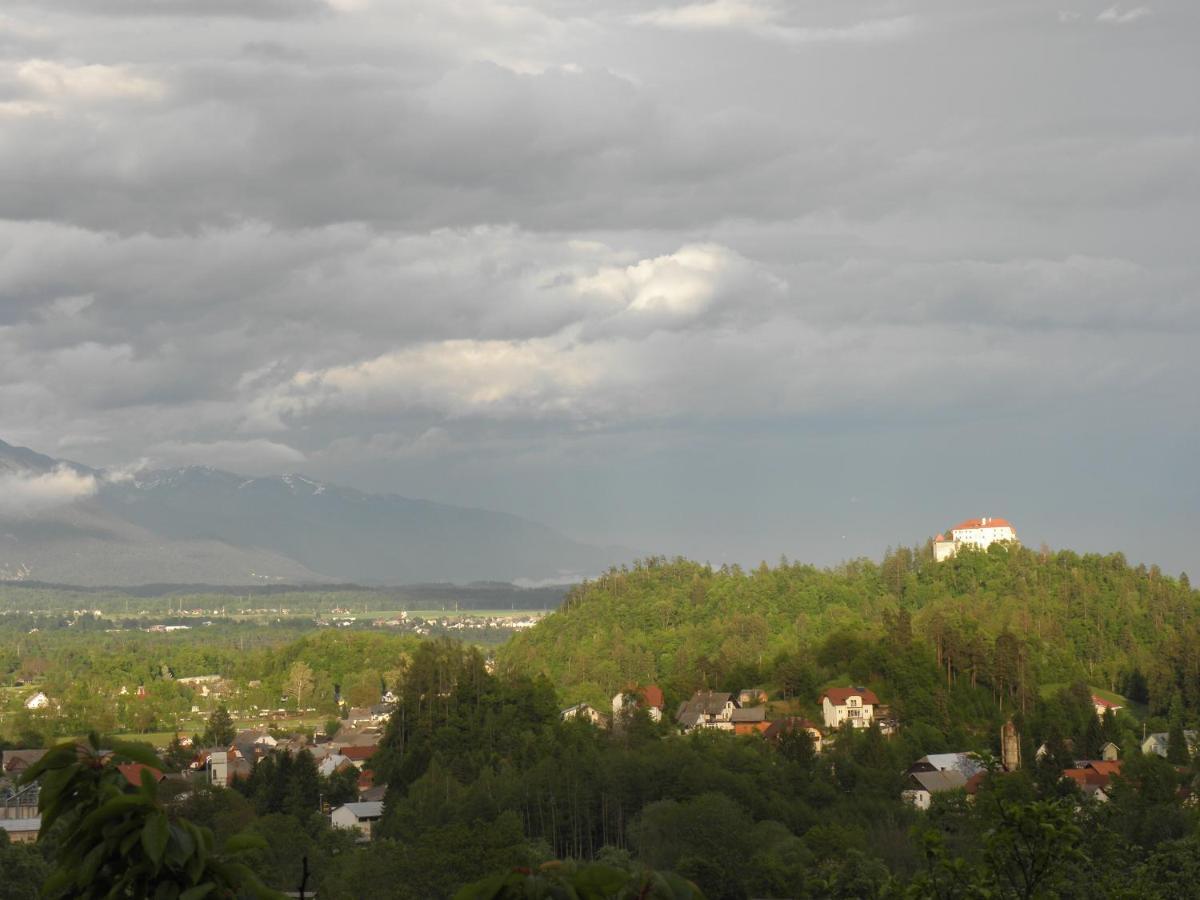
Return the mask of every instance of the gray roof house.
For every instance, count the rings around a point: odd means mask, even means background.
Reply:
[[[370,840],[373,824],[382,817],[384,804],[382,801],[360,801],[345,804],[332,811],[330,818],[332,826],[338,828],[357,829],[361,834],[360,840]]]
[[[911,775],[923,772],[957,772],[963,776],[964,781],[979,772],[983,771],[984,767],[974,754],[965,752],[945,753],[929,754],[919,759],[908,769],[907,774]]]
[[[909,774],[909,788],[902,792],[902,797],[919,809],[929,809],[934,794],[965,788],[969,779],[955,768],[943,771],[920,771]]]
[[[726,692],[706,691],[697,691],[690,699],[681,703],[677,709],[675,720],[685,733],[702,728],[711,728],[733,731],[733,714],[737,706],[736,700],[732,694]]]

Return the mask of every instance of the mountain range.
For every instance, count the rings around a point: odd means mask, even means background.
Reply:
[[[142,470],[133,474],[108,472],[0,442],[0,580],[27,580],[67,584],[124,586],[149,583],[218,584],[356,582],[367,584],[400,584],[489,580],[567,581],[595,573],[635,555],[631,550],[582,544],[542,524],[510,514],[442,504],[388,494],[371,494],[293,474],[254,478],[204,466]]]

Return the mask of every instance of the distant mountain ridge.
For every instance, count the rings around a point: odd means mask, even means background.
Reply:
[[[596,573],[633,555],[629,550],[582,545],[546,526],[514,515],[389,495],[371,494],[293,474],[254,478],[203,466],[149,470],[121,477],[0,441],[0,477],[38,476],[65,468],[94,480],[94,493],[34,515],[7,514],[0,497],[0,580],[33,580],[85,585],[129,585],[153,582],[227,584],[349,581],[384,584],[564,579]]]

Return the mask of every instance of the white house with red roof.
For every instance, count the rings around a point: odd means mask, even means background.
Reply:
[[[1115,703],[1097,695],[1093,694],[1091,698],[1097,717],[1103,718],[1105,712],[1111,709],[1114,714],[1119,710],[1123,708],[1122,704]]]
[[[864,728],[869,726],[875,717],[875,708],[880,704],[877,697],[871,690],[861,687],[834,687],[826,690],[821,696],[822,707],[825,726],[830,729],[836,729],[848,721],[854,728]]]
[[[612,701],[613,719],[615,723],[623,716],[627,716],[637,709],[645,709],[651,720],[655,722],[661,722],[665,702],[663,692],[659,686],[652,684],[641,686],[631,686],[614,696]]]
[[[952,528],[948,536],[940,533],[934,538],[934,550],[935,560],[939,562],[955,556],[961,546],[969,546],[985,551],[993,542],[1017,542],[1017,535],[1011,523],[1000,517],[983,517],[964,521]]]

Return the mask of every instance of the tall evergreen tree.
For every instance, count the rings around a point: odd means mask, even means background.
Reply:
[[[1183,706],[1181,696],[1177,692],[1172,699],[1170,711],[1169,722],[1167,757],[1168,762],[1177,765],[1187,765],[1190,761],[1190,750],[1188,746],[1184,727]]]

